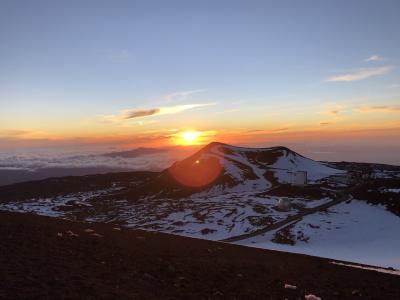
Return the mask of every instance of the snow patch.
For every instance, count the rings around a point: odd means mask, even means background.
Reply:
[[[400,218],[387,210],[383,207],[370,205],[364,201],[354,200],[349,203],[342,203],[330,208],[328,212],[320,212],[306,216],[300,221],[294,223],[290,231],[296,237],[306,237],[307,242],[297,239],[295,245],[283,244],[278,244],[271,241],[278,230],[273,231],[266,234],[237,242],[238,244],[268,249],[307,254],[311,255],[372,265],[400,268],[400,240],[399,236],[400,226]]]
[[[375,267],[358,265],[347,263],[336,262],[332,261],[331,264],[339,265],[349,267],[375,271],[377,272],[389,274],[396,275],[400,276],[400,270],[391,269],[383,268],[379,268]]]

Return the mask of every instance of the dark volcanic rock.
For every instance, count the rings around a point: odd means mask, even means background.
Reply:
[[[26,214],[7,213],[1,212],[0,217],[0,299],[223,299],[304,299],[305,294],[314,294],[324,299],[400,299],[400,277],[392,275],[331,264],[330,260],[302,255],[271,251],[150,232],[123,230],[119,231],[108,225],[77,223]],[[286,283],[297,286],[296,290],[284,289]],[[103,238],[99,238],[87,231],[89,227]],[[72,231],[75,235],[64,234]]]

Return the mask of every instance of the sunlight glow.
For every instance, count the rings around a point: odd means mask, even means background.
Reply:
[[[189,131],[187,131],[182,134],[182,137],[187,144],[191,144],[195,142],[198,138],[200,134],[199,132]]]
[[[176,133],[169,135],[170,138],[170,142],[175,145],[187,146],[202,145],[208,143],[209,143],[215,139],[216,137],[217,132],[213,130],[203,131],[196,131],[191,129],[187,129],[185,130],[179,131]]]
[[[177,133],[172,136],[172,140],[174,144],[179,145],[187,145],[185,146],[194,145],[199,145],[204,143],[204,137],[205,139],[204,132],[199,131],[187,130],[186,131],[182,131]]]

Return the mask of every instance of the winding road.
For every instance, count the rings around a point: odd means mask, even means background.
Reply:
[[[335,199],[329,202],[316,207],[310,208],[305,209],[295,215],[289,217],[285,219],[263,228],[253,231],[253,232],[235,236],[221,240],[221,242],[235,242],[258,236],[273,230],[281,229],[293,223],[302,219],[303,217],[317,212],[326,210],[330,207],[349,200],[352,199],[350,193],[357,188],[361,186],[361,184],[359,184],[343,190],[338,191],[338,197]]]

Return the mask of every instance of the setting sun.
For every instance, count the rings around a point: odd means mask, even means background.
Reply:
[[[182,134],[183,141],[184,140],[187,144],[191,144],[195,143],[198,138],[200,134],[199,132],[189,131],[187,131]]]
[[[186,131],[181,131],[176,133],[176,134],[171,135],[171,140],[173,144],[178,145],[190,146],[193,145],[199,145],[204,144],[210,142],[211,139],[215,137],[216,133],[215,131],[204,131],[184,130]]]

